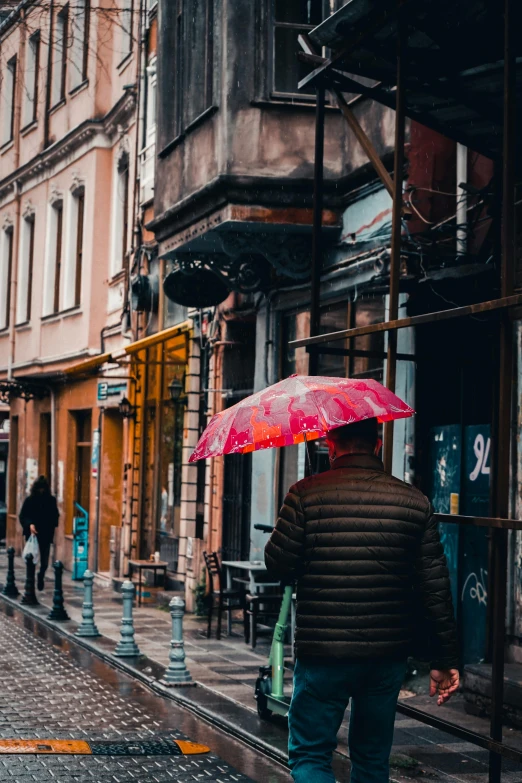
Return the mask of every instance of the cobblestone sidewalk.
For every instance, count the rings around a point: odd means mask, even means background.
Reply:
[[[69,645],[57,646],[37,636],[14,619],[0,616],[0,738],[114,740],[143,740],[168,736],[180,739],[188,739],[178,727],[186,717],[180,709],[171,703],[152,695],[125,675],[113,671],[83,650],[72,649]],[[136,757],[132,758],[75,756],[0,756],[0,780],[21,783],[52,781],[84,783],[126,783],[155,783],[203,780],[218,783],[247,783],[252,779],[237,771],[213,754],[190,757]],[[288,779],[284,772],[277,774],[265,769],[256,780],[265,781],[267,775],[274,783]],[[216,734],[207,729],[208,738],[212,739]],[[205,727],[198,732],[205,736]],[[262,761],[260,770],[267,766]]]
[[[259,665],[264,664],[268,657],[270,636],[261,636],[255,652],[243,643],[241,624],[234,624],[234,636],[224,636],[221,641],[206,639],[206,626],[204,620],[188,615],[185,619],[185,644],[188,666],[194,679],[225,698],[253,712],[255,708],[253,691]],[[487,752],[435,729],[397,715],[393,757],[395,763],[394,780],[403,781],[418,775],[426,781],[445,781],[449,783],[487,783]],[[142,652],[149,658],[165,666],[168,662],[170,635],[170,617],[167,611],[148,606],[135,609],[136,640]],[[121,597],[112,590],[96,584],[94,597],[97,626],[102,634],[117,643],[121,617]],[[437,711],[438,715],[484,734],[488,733],[487,721],[465,715],[461,698],[457,695],[448,706]],[[66,607],[72,619],[78,623],[81,616],[82,588],[65,574],[64,587]],[[522,783],[522,772],[516,764],[504,762],[503,783]],[[340,729],[338,750],[345,758],[347,754],[347,719]],[[522,748],[522,732],[507,729],[505,740],[517,748]],[[435,709],[427,696],[415,696],[410,702],[421,709]],[[45,592],[38,595],[43,604],[50,606],[52,599],[51,581],[48,581]],[[5,572],[5,556],[0,555],[0,582]],[[17,560],[17,572],[21,583],[21,561]],[[259,736],[265,731],[264,724],[259,723]],[[417,762],[409,767],[411,759]]]

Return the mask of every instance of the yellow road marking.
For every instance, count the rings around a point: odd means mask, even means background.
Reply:
[[[0,754],[62,754],[91,755],[92,751],[88,742],[77,740],[53,740],[41,739],[37,740],[31,739],[10,739],[6,740],[0,740]]]
[[[210,748],[204,745],[187,741],[174,740],[184,755],[191,755],[202,754],[210,752]]]

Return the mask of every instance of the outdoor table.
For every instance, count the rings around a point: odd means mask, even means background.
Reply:
[[[164,586],[166,581],[168,563],[164,561],[157,562],[148,560],[129,560],[129,577],[132,582],[132,575],[135,568],[138,572],[138,606],[141,606],[142,594],[142,574],[143,570],[152,570],[154,573],[154,587],[157,587],[157,572],[162,570],[164,575]]]
[[[275,581],[271,578],[264,580],[259,578],[261,576],[270,574],[262,561],[222,561],[222,567],[226,567],[226,585],[228,590],[232,590],[233,584],[232,569],[236,569],[248,572],[248,585],[250,593],[254,595],[258,593],[260,588],[276,586],[280,586],[280,580]],[[228,633],[231,634],[231,613],[228,611]],[[256,574],[258,579],[256,580]]]

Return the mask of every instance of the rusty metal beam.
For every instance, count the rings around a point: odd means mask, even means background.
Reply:
[[[395,109],[395,101],[394,92],[385,90],[378,84],[371,86],[365,85],[339,70],[331,70],[326,77],[329,87],[336,86],[341,90],[362,95],[390,108]],[[438,121],[428,112],[415,110],[406,105],[406,115],[410,118],[441,134],[459,142],[490,158],[494,157],[492,150],[475,137],[471,142],[469,137],[458,129],[442,123]]]
[[[397,705],[397,712],[419,721],[479,747],[493,751],[499,754],[503,757],[518,763],[522,763],[522,751],[505,745],[495,741],[485,736],[443,719],[425,712],[399,701]]]
[[[320,334],[320,284],[322,264],[322,218],[324,179],[324,136],[325,114],[325,89],[324,82],[319,81],[316,90],[315,146],[314,171],[313,218],[311,283],[310,318],[310,335],[314,336]],[[311,354],[309,361],[309,375],[317,375],[318,354]]]
[[[335,99],[342,114],[350,128],[361,145],[390,196],[393,198],[393,184],[392,179],[375,148],[373,144],[361,126],[358,120],[340,90],[336,88],[332,88],[329,90]],[[311,43],[306,35],[302,34],[298,36],[298,41],[305,52],[299,54],[304,54],[309,58],[316,62],[325,62],[327,58],[322,58],[315,53]]]
[[[345,46],[316,69],[301,80],[298,85],[298,89],[302,89],[311,83],[315,83],[317,80],[370,35],[381,28],[398,12],[405,9],[409,5],[413,5],[414,0],[398,0],[397,5],[391,5],[389,0],[381,0],[378,2],[374,0],[374,7],[364,19],[362,24],[356,28],[352,35],[347,37]]]
[[[399,11],[397,45],[397,81],[395,115],[395,140],[392,221],[389,297],[389,317],[391,321],[397,320],[399,304],[400,265],[402,226],[403,181],[405,156],[404,146],[405,142],[405,54],[408,42],[408,30],[403,11]],[[388,339],[386,369],[386,386],[390,391],[395,392],[397,363],[397,330],[388,331]],[[393,420],[384,424],[384,438],[383,459],[385,470],[392,472],[394,424]]]
[[[350,356],[366,358],[387,359],[387,352],[383,351],[348,348],[336,349],[338,348],[327,348],[316,346],[307,346],[307,353],[317,352],[321,355],[344,356]],[[414,355],[398,353],[397,356],[397,360],[404,361],[416,362],[419,360]]]
[[[515,249],[515,173],[516,135],[516,69],[514,9],[513,0],[504,0],[504,63],[502,201],[501,238],[501,293],[503,297],[510,297],[514,287]],[[513,326],[504,312],[500,325],[498,411],[492,436],[496,444],[495,452],[494,475],[492,484],[494,513],[500,517],[507,517],[509,510],[511,427],[513,392]],[[490,735],[493,740],[502,743],[503,731],[503,694],[504,690],[505,636],[508,548],[507,530],[493,530],[491,541],[492,587],[492,666]],[[489,783],[500,783],[502,766],[499,752],[490,751]]]
[[[475,517],[462,515],[442,514],[437,513],[433,515],[437,522],[459,524],[470,526],[486,527],[504,530],[518,530],[522,531],[522,520],[518,520],[494,517]]]
[[[364,150],[387,191],[392,198],[394,194],[393,182],[373,144],[361,126],[357,118],[353,112],[349,107],[347,102],[341,92],[333,87],[330,91],[334,96],[341,112],[347,123]]]
[[[522,294],[516,294],[511,296],[451,309],[413,316],[400,319],[353,328],[292,341],[288,344],[295,348],[313,345],[370,334],[396,330],[404,328],[419,326],[447,320],[480,314],[485,314],[522,305]]]

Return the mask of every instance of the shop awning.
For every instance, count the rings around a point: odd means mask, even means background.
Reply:
[[[100,368],[102,365],[111,360],[111,353],[104,353],[72,365],[62,371],[66,377],[78,376],[85,373],[89,373]]]
[[[143,350],[168,341],[178,336],[186,335],[194,327],[191,318],[175,326],[170,327],[154,334],[143,338],[132,343],[119,350],[112,353],[112,357],[113,361],[118,361],[129,355],[135,355]]]
[[[118,362],[129,356],[135,355],[143,350],[162,343],[169,342],[168,351],[170,360],[178,359],[181,364],[187,360],[186,339],[194,324],[190,318],[178,324],[133,342],[121,349],[110,353],[104,353],[87,360],[82,361],[67,368],[63,372],[66,378],[76,377],[95,372],[108,362]]]

